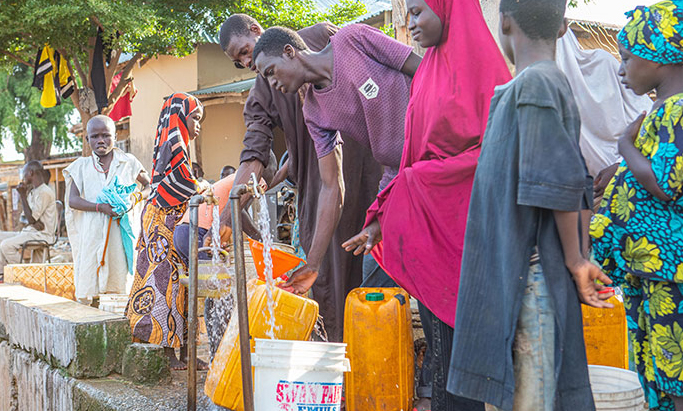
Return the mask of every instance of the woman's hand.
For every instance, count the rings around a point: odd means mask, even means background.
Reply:
[[[197,181],[196,186],[197,192],[198,194],[202,194],[203,193],[211,188],[211,184],[208,181],[204,180],[200,180],[202,181]]]
[[[366,255],[370,253],[377,243],[378,244],[382,239],[381,227],[377,219],[375,220],[360,232],[360,233],[343,243],[342,246],[347,252],[353,251],[354,255],[359,255],[363,253]]]
[[[642,112],[626,129],[618,141],[618,146],[619,152],[623,157],[623,148],[626,146],[632,146],[637,138],[643,122],[646,116],[646,112]]]

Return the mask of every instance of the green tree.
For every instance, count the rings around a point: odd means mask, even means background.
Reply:
[[[228,15],[240,12],[252,14],[265,25],[282,25],[297,29],[324,20],[340,23],[356,18],[365,12],[365,6],[358,1],[344,0],[322,12],[312,0],[198,0],[190,2],[186,0],[153,0],[139,1],[117,0],[6,0],[0,8],[0,66],[10,67],[19,62],[30,67],[39,48],[47,43],[67,59],[69,70],[79,86],[71,98],[84,126],[94,114],[80,104],[79,97],[85,88],[93,89],[90,73],[98,28],[102,30],[105,47],[112,52],[104,59],[106,90],[110,91],[111,79],[120,71],[122,81],[108,94],[108,106],[102,110],[106,115],[132,78],[131,72],[135,65],[147,58],[160,54],[183,56],[193,52],[197,44],[203,42],[206,34],[214,34]]]
[[[53,145],[62,149],[79,147],[81,145],[69,138],[67,134],[68,126],[65,118],[75,110],[70,100],[59,106],[47,109],[40,105],[41,92],[32,86],[33,73],[30,67],[23,65],[17,65],[8,70],[0,71],[0,138],[0,147],[3,142],[12,139],[17,152],[23,153],[26,160],[39,160],[47,158]]]

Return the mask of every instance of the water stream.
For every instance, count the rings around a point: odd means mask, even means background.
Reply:
[[[267,308],[268,312],[267,323],[269,328],[265,334],[271,339],[275,339],[275,332],[276,328],[274,311],[275,311],[274,291],[275,281],[273,278],[273,266],[271,252],[273,248],[273,240],[270,228],[270,216],[268,210],[267,200],[265,195],[261,195],[257,200],[259,203],[258,209],[255,217],[258,230],[260,232],[263,245],[264,274],[266,281]]]

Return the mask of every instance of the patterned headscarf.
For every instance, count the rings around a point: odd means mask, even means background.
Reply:
[[[191,113],[203,107],[196,97],[183,93],[175,93],[165,101],[160,114],[156,133],[153,158],[152,183],[153,191],[152,198],[153,204],[165,207],[170,207],[185,203],[196,191],[196,182],[191,171],[191,162],[187,148],[189,143],[188,119]]]
[[[628,51],[641,58],[661,64],[674,64],[683,63],[683,0],[667,0],[655,4],[649,7],[645,6],[638,6],[635,10],[625,13],[631,19],[618,35],[618,40]]]

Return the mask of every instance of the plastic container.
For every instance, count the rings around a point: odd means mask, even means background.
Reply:
[[[215,356],[208,373],[204,389],[205,394],[216,404],[236,411],[243,411],[242,392],[242,379],[240,355],[238,324],[238,315],[232,315],[227,328]],[[287,340],[308,340],[318,317],[318,305],[315,301],[275,288],[273,294],[275,302],[275,338]],[[252,338],[252,352],[254,352],[254,338],[267,338],[268,324],[266,285],[262,281],[252,280],[248,282],[248,308],[250,333]]]
[[[198,288],[197,293],[198,297],[209,298],[219,298],[229,295],[234,275],[234,269],[229,266],[229,254],[225,251],[221,251],[222,255],[222,262],[215,264],[209,260],[198,260]],[[178,264],[177,266],[180,272],[179,280],[182,285],[189,287],[189,277],[182,266]],[[203,247],[198,249],[198,252],[207,251],[211,251],[211,247]]]
[[[588,365],[591,387],[597,411],[645,411],[645,403],[644,394],[637,374],[631,371],[618,368],[604,366]]]
[[[346,344],[296,341],[255,339],[255,353],[251,355],[254,368],[255,389],[254,396],[256,410],[340,410],[344,372],[350,371],[349,361],[345,356]]]
[[[414,390],[414,347],[412,331],[412,318],[408,294],[400,288],[359,288],[350,292],[346,300],[344,324],[344,342],[348,344],[348,353],[352,370],[346,377],[346,407],[347,411],[411,410]]]
[[[616,296],[607,300],[615,306],[610,309],[601,309],[582,305],[584,336],[588,364],[599,365],[628,369],[628,346],[626,317],[623,303]]]
[[[271,251],[271,255],[273,266],[273,278],[275,279],[279,278],[305,261],[290,252],[283,251],[283,249],[294,251],[291,247],[286,248],[276,243]],[[264,272],[265,266],[263,259],[263,244],[257,241],[250,239],[248,239],[253,260],[259,279],[265,280]]]
[[[99,294],[99,309],[105,311],[114,313],[124,315],[125,309],[129,299],[129,295],[125,294]]]

